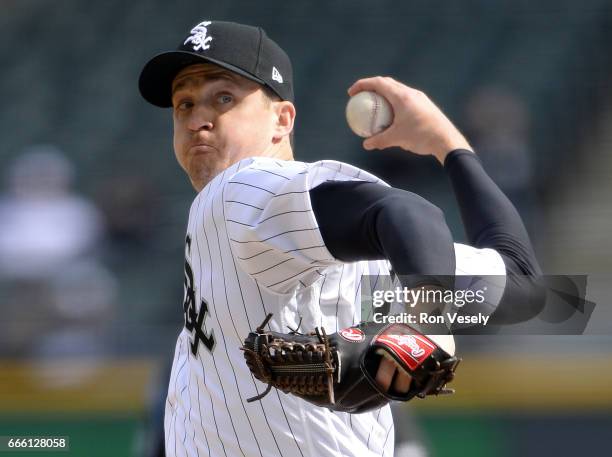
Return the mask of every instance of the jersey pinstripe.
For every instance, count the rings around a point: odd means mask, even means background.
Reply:
[[[185,325],[178,337],[167,397],[165,414],[166,452],[168,456],[392,456],[394,440],[393,423],[389,406],[360,415],[332,412],[275,390],[260,401],[247,403],[245,399],[261,392],[266,386],[255,380],[247,368],[240,349],[243,339],[271,311],[274,315],[269,330],[286,332],[288,327],[309,331],[322,325],[330,332],[358,323],[362,319],[361,280],[365,275],[373,278],[389,275],[389,263],[385,261],[343,263],[333,258],[323,243],[310,202],[308,190],[327,180],[359,180],[384,183],[371,174],[341,162],[323,161],[311,164],[257,157],[243,160],[231,166],[209,183],[195,199],[190,211],[185,247]],[[476,250],[467,250],[462,255],[478,260]],[[495,264],[494,253],[482,257]]]

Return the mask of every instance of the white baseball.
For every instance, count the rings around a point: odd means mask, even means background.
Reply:
[[[370,137],[382,131],[391,125],[394,116],[392,108],[389,102],[382,96],[375,92],[369,91],[362,91],[349,99],[346,108],[346,117],[348,124],[354,133],[362,137]]]

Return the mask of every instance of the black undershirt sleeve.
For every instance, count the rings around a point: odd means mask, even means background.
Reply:
[[[414,193],[367,182],[345,182],[329,181],[309,191],[312,205],[326,247],[335,258],[346,261],[389,259],[395,273],[404,277],[404,286],[411,287],[428,284],[435,284],[453,288],[442,276],[452,277],[455,273],[455,256],[452,236],[441,211],[435,206]],[[490,322],[505,323],[521,322],[538,314],[543,306],[543,291],[536,278],[542,273],[528,236],[519,214],[509,200],[486,173],[476,155],[469,151],[457,150],[448,154],[445,164],[461,213],[469,244],[478,248],[492,248],[500,254],[506,267],[507,277],[504,295]]]
[[[465,150],[455,150],[447,156],[444,164],[460,209],[464,228],[470,244],[478,248],[490,248],[496,250],[501,256],[504,262],[507,274],[505,291],[501,301],[491,319],[491,323],[516,323],[535,317],[543,309],[545,298],[545,291],[540,282],[542,272],[536,257],[530,240],[521,218],[514,206],[487,174],[475,153]]]
[[[440,209],[414,193],[373,183],[328,181],[309,191],[312,205],[325,245],[335,258],[347,262],[361,260],[389,259],[395,273],[403,277],[403,286],[412,287],[426,284],[448,286],[449,278],[455,271],[455,261],[453,239]]]
[[[511,202],[487,174],[475,153],[465,150],[455,150],[448,155],[445,161],[444,167],[448,175],[460,209],[464,228],[470,245],[479,248],[493,248],[512,262],[512,269],[525,275],[534,275],[541,274],[541,270],[536,259],[529,237],[519,214]]]

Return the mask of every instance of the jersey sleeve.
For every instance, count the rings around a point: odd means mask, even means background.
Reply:
[[[506,285],[506,268],[501,255],[493,249],[487,248],[481,249],[458,243],[454,243],[456,263],[455,290],[470,290],[474,292],[481,291],[485,300],[480,303],[473,303],[467,311],[473,313],[479,312],[489,315],[497,308],[503,296]]]
[[[238,265],[262,286],[275,293],[287,293],[299,283],[307,287],[320,277],[318,271],[340,261],[331,254],[325,245],[311,204],[309,190],[325,181],[361,181],[385,183],[369,173],[344,163],[333,161],[323,161],[311,163],[280,161],[258,157],[247,167],[239,171],[226,183],[223,196],[226,225],[232,251]]]

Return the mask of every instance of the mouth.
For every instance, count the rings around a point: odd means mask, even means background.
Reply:
[[[189,149],[190,154],[204,154],[214,152],[218,151],[217,150],[216,148],[208,144],[203,143],[192,145]]]

